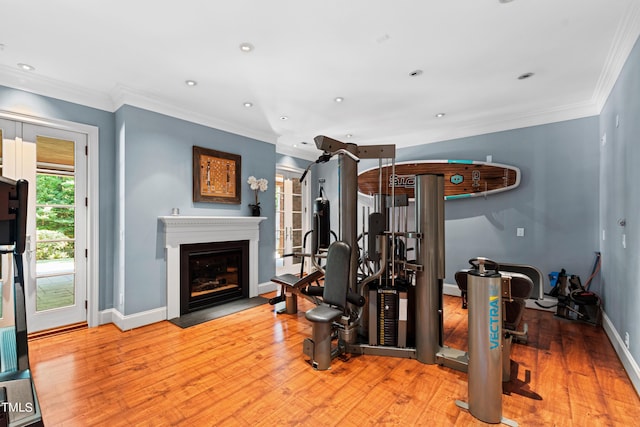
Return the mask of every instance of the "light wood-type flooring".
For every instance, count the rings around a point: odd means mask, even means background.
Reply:
[[[312,332],[303,312],[313,306],[300,298],[298,315],[275,315],[271,306],[264,305],[183,330],[167,321],[124,332],[110,324],[30,341],[31,364],[45,424],[52,426],[327,426],[399,425],[452,426],[486,425],[455,405],[455,399],[467,400],[467,374],[436,365],[425,365],[415,360],[374,356],[355,356],[346,361],[334,360],[330,371],[314,371],[306,362],[301,343]],[[526,426],[640,426],[640,400],[602,328],[556,318],[550,312],[527,310],[524,317],[529,326],[529,341],[527,345],[514,344],[512,351],[512,381],[503,386],[503,416]],[[452,347],[466,350],[467,311],[460,309],[460,298],[445,296],[445,343]]]

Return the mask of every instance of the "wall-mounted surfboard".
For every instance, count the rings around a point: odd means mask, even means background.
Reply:
[[[382,166],[382,193],[391,194],[392,183],[395,183],[395,195],[407,194],[409,198],[414,198],[415,176],[421,174],[443,174],[445,182],[445,200],[491,195],[516,188],[520,183],[520,172],[519,168],[502,164],[468,160],[419,160],[421,161],[401,162],[395,164],[395,175],[393,175],[391,165]],[[380,187],[379,182],[380,168],[375,167],[364,171],[358,175],[358,191],[365,195],[371,195],[379,193]]]

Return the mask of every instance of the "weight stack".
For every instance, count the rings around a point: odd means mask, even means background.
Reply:
[[[400,304],[399,300],[398,289],[389,288],[380,288],[377,293],[378,305],[378,341],[379,345],[388,346],[397,346],[398,342],[398,317]]]

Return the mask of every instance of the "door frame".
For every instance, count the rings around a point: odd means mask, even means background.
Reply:
[[[303,229],[302,238],[306,232],[311,229],[311,192],[308,184],[311,177],[309,176],[300,184],[303,186],[302,191],[302,231]],[[292,173],[302,175],[304,169],[292,166],[276,164],[275,171],[276,176],[280,172]],[[301,261],[305,264],[304,270],[308,272],[311,267],[310,259],[305,258]]]
[[[0,110],[0,118],[35,125],[86,134],[88,151],[87,156],[87,193],[88,197],[87,210],[87,251],[88,249],[86,278],[87,322],[89,327],[95,327],[99,325],[99,220],[99,130],[96,126],[56,119],[42,118]]]

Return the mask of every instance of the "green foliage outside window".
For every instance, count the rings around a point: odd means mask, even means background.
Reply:
[[[37,237],[39,243],[37,247],[37,259],[74,259],[74,242],[59,240],[71,239],[75,238],[75,211],[73,207],[75,198],[75,182],[73,176],[37,174],[36,211]],[[56,242],[44,243],[52,240]]]

